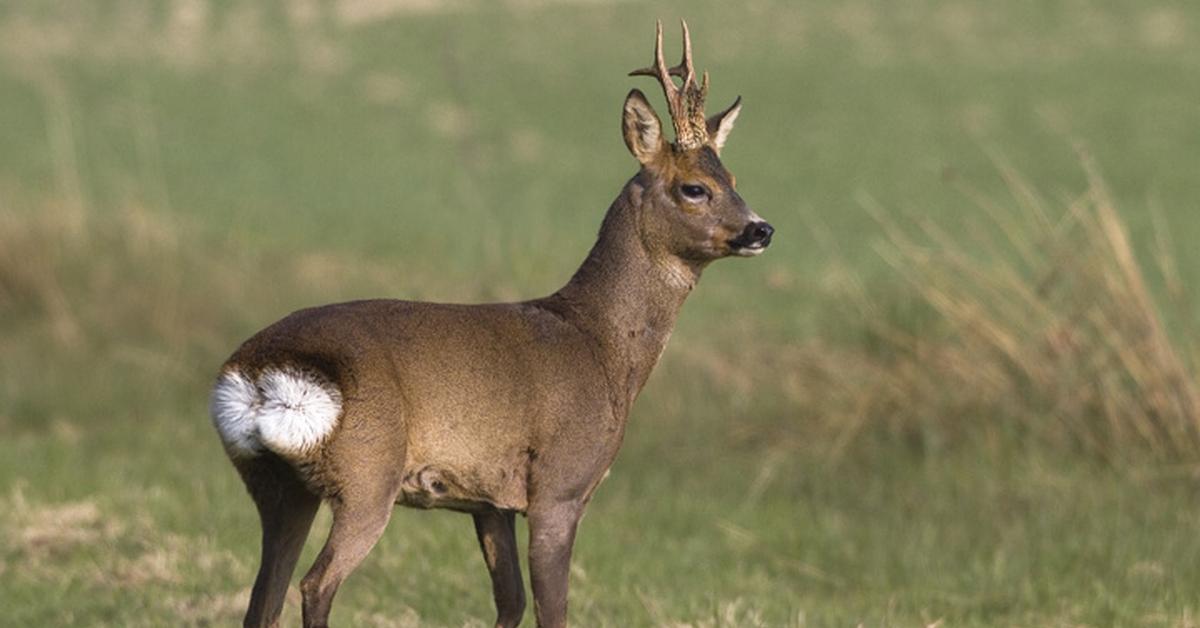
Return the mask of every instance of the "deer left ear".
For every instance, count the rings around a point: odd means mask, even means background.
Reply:
[[[741,97],[739,96],[731,106],[725,110],[708,118],[706,124],[710,142],[715,151],[719,154],[740,112],[741,106]]]

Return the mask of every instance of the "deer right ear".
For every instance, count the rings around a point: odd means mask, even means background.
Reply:
[[[713,116],[706,121],[707,130],[710,138],[710,142],[716,152],[719,154],[729,135],[740,112],[741,106],[741,98],[739,95],[734,103],[726,110]]]
[[[628,95],[623,108],[623,134],[626,145],[635,158],[643,165],[651,164],[666,147],[666,143],[659,118],[641,91],[634,88]]]

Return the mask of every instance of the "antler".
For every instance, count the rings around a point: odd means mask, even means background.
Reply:
[[[684,43],[683,57],[679,65],[668,68],[663,55],[663,34],[661,21],[656,22],[656,44],[654,65],[630,72],[629,76],[650,76],[656,78],[662,86],[676,133],[676,146],[683,151],[698,148],[709,142],[704,112],[704,105],[709,83],[708,72],[704,73],[701,84],[697,84],[692,59],[692,49],[688,27],[685,21],[681,20]],[[671,76],[680,77],[684,80],[681,86],[676,85]]]

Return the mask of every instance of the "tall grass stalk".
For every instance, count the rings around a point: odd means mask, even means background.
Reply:
[[[953,236],[929,220],[896,221],[878,207],[870,208],[888,234],[879,251],[913,291],[924,314],[904,321],[879,313],[887,308],[869,308],[865,326],[873,332],[869,359],[879,362],[871,371],[890,383],[879,388],[889,399],[865,402],[867,406],[895,410],[909,421],[904,430],[935,430],[940,439],[978,429],[1005,429],[1004,422],[1026,434],[1057,445],[1082,448],[1113,462],[1148,453],[1163,460],[1196,462],[1200,457],[1200,391],[1196,377],[1195,321],[1184,313],[1169,330],[1163,316],[1167,306],[1181,306],[1185,292],[1179,282],[1164,225],[1157,221],[1153,270],[1140,260],[1129,231],[1091,158],[1083,156],[1088,188],[1058,212],[1001,158],[996,163],[1011,192],[1011,203],[1000,205],[968,189],[983,217],[969,225],[964,236]],[[1149,287],[1150,278],[1164,280],[1161,296]],[[861,430],[862,420],[848,422],[845,430]]]

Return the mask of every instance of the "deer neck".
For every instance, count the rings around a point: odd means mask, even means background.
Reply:
[[[593,340],[596,352],[605,369],[619,414],[624,417],[665,348],[681,307],[700,276],[704,265],[665,255],[657,255],[648,248],[639,228],[644,188],[635,177],[625,188],[607,212],[596,243],[581,266],[568,283],[550,299],[562,304],[561,313]]]

